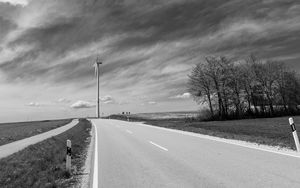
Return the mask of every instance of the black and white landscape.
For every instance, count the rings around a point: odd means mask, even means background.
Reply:
[[[131,187],[299,187],[300,149],[296,128],[300,121],[300,3],[296,0],[65,0],[0,0],[0,187]],[[69,161],[71,155],[71,167]]]

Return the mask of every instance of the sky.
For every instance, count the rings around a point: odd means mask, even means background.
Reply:
[[[278,59],[296,71],[300,71],[300,1],[296,0],[153,0],[0,0],[0,122],[94,116],[96,100],[96,82],[93,65],[98,56],[103,63],[100,68],[100,88],[101,112],[105,115],[127,111],[132,113],[170,111],[186,111],[195,110],[202,108],[195,103],[187,91],[188,75],[195,64],[203,60],[205,56],[211,55],[243,58],[250,54],[254,54],[263,59]]]

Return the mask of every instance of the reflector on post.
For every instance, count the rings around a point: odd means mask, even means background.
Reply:
[[[291,127],[293,136],[295,143],[297,151],[298,152],[300,152],[300,147],[299,140],[296,129],[295,124],[293,118],[289,118],[289,123]]]
[[[67,145],[66,160],[66,170],[70,172],[71,170],[71,157],[72,153],[71,148],[71,141],[69,140],[67,140]]]

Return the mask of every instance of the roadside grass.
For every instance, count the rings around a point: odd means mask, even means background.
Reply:
[[[0,160],[0,167],[1,171],[0,176],[0,187],[11,188],[36,188],[41,187],[45,188],[52,187],[50,188],[61,187],[73,187],[78,183],[79,177],[83,175],[80,169],[83,167],[85,159],[86,147],[89,143],[91,125],[89,121],[85,119],[81,119],[77,125],[63,133],[28,147],[12,155]],[[67,138],[72,141],[72,171],[70,175],[65,169],[66,143]]]
[[[265,118],[253,119],[231,120],[225,121],[190,121],[190,119],[181,118],[173,119],[155,119],[157,120],[143,118],[139,118],[131,117],[130,121],[141,121],[147,124],[162,127],[192,132],[208,135],[229,139],[233,139],[257,143],[266,145],[283,147],[288,148],[295,150],[296,149],[289,124],[288,119],[290,117]],[[297,121],[298,123],[298,130],[300,130],[300,116],[296,116],[294,118],[297,128]],[[110,118],[114,119],[126,120],[125,117],[115,115]]]
[[[57,128],[71,122],[71,119],[65,119],[61,120],[51,120],[27,122],[9,123],[1,123],[0,126],[0,146],[3,145],[19,140],[39,134],[45,132],[49,131],[49,130]]]

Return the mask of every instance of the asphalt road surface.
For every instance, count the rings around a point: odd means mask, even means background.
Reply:
[[[159,129],[148,126],[142,126],[137,123],[102,119],[104,120],[92,120],[96,127],[98,140],[97,144],[98,156],[98,188],[113,188],[122,187],[135,188],[151,187],[155,188],[160,187],[181,187],[185,188],[192,187],[223,187],[234,188],[249,187],[253,188],[264,187],[279,187],[300,188],[300,159],[296,157],[287,156],[253,149],[225,143],[210,140]]]

